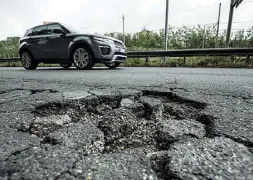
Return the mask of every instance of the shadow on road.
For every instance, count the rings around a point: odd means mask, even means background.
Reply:
[[[96,67],[90,70],[82,70],[72,67],[74,68],[63,69],[65,68],[57,67],[45,67],[47,68],[42,67],[38,67],[35,71],[46,71],[50,70],[53,71],[51,70],[56,71],[93,71],[97,70],[102,71],[100,70],[107,71],[119,71],[124,69],[122,68],[111,69],[104,67]],[[26,69],[20,69],[22,71]]]

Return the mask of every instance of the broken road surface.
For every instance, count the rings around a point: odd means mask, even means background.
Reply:
[[[253,179],[253,104],[250,93],[244,96],[234,93],[215,93],[211,90],[193,88],[180,84],[160,84],[156,86],[113,87],[71,83],[65,84],[60,80],[56,82],[34,80],[0,78],[0,130],[1,140],[0,155],[0,179],[123,179],[143,179],[147,180],[164,179],[184,180],[193,179],[225,179],[229,180],[234,179],[248,180]]]

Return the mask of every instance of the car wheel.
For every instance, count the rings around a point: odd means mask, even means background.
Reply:
[[[64,68],[65,69],[66,69],[72,66],[72,63],[67,63],[63,64],[60,64],[60,66]]]
[[[113,69],[117,68],[117,67],[121,64],[117,62],[113,62],[111,63],[107,63],[105,64],[108,68]]]
[[[72,56],[74,64],[77,69],[92,69],[92,68],[94,65],[91,53],[86,47],[80,46],[82,47],[77,47],[74,51]]]
[[[36,62],[34,58],[32,56],[28,51],[23,51],[21,54],[21,62],[23,67],[28,70],[35,70],[38,66],[38,62]]]

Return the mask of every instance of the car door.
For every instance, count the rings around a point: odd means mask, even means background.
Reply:
[[[68,47],[70,42],[72,38],[71,38],[66,34],[60,34],[54,33],[53,29],[60,29],[64,32],[66,32],[66,30],[59,24],[50,24],[52,25],[48,25],[47,30],[48,28],[48,35],[46,35],[47,43],[45,47],[45,52],[47,55],[46,59],[50,60],[65,60],[69,58],[68,53]]]
[[[31,47],[31,53],[33,54],[34,58],[38,60],[42,60],[46,58],[45,50],[45,46],[47,42],[47,41],[44,36],[45,36],[47,31],[47,27],[45,26],[40,26],[35,28],[34,27],[33,33],[32,31],[30,38],[29,36],[29,40]]]

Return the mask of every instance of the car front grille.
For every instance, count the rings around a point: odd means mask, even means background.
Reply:
[[[126,59],[126,57],[121,57],[119,56],[115,59],[118,60],[125,61]]]
[[[119,52],[115,52],[114,56],[115,55],[119,55],[126,56],[126,53]]]

